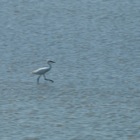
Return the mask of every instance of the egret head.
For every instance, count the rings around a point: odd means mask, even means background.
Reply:
[[[48,63],[56,63],[54,61],[50,60],[48,60]]]

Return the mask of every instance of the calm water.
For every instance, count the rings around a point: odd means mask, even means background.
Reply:
[[[140,122],[139,118],[140,114],[140,47],[140,15],[140,1],[122,0],[115,1],[115,0],[61,0],[31,0],[16,0],[14,1],[0,0],[0,61],[1,65],[0,76],[0,133],[1,140],[89,140],[138,140],[140,137]],[[47,76],[55,81],[53,84],[40,79],[40,85],[36,85],[36,76],[31,75],[31,71],[39,67],[48,65],[45,60],[49,58],[57,62],[53,65],[53,69],[49,72]]]

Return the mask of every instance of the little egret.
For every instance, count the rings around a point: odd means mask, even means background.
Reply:
[[[55,82],[53,80],[49,79],[46,78],[45,73],[51,70],[52,66],[51,67],[51,63],[56,63],[54,61],[48,60],[47,62],[49,66],[47,67],[43,67],[33,71],[32,73],[38,75],[39,75],[37,79],[37,84],[39,84],[39,80],[42,75],[43,75],[44,79],[45,80],[49,80],[47,81]]]

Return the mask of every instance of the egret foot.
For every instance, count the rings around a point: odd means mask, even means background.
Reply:
[[[44,79],[53,83],[54,81],[50,79],[46,79],[46,78]]]

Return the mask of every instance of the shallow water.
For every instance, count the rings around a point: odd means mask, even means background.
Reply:
[[[44,140],[48,139],[57,140],[109,140],[138,140],[140,136],[140,123],[139,119],[140,113],[140,89],[139,85],[140,79],[140,52],[139,41],[140,31],[139,22],[140,2],[137,0],[133,2],[129,0],[120,1],[102,0],[93,0],[65,1],[61,0],[55,1],[42,0],[42,1],[33,0],[27,1],[8,1],[0,0],[0,29],[1,33],[0,38],[0,61],[1,65],[0,78],[0,132],[1,140]],[[36,83],[36,76],[31,75],[31,71],[39,67],[47,65],[45,60],[49,58],[56,61],[51,71],[46,75],[55,81],[53,84],[45,81],[41,77],[39,86]]]

